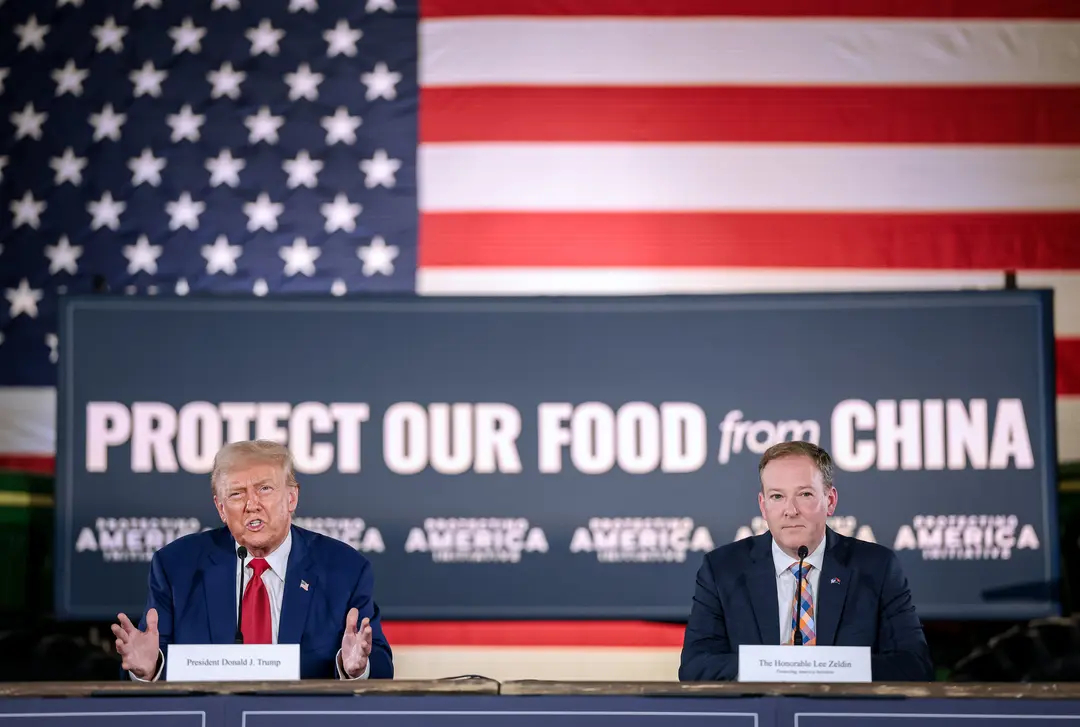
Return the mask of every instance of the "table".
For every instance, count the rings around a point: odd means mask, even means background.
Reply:
[[[369,727],[705,727],[969,727],[990,721],[994,727],[1054,727],[1080,724],[1080,684],[822,684],[806,685],[714,683],[617,683],[518,681],[500,683],[480,676],[432,681],[191,683],[12,683],[0,685],[0,727],[65,727],[69,725],[138,727],[341,727],[359,724]]]

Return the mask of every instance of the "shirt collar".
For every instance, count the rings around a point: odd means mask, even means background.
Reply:
[[[291,526],[288,532],[286,538],[278,548],[265,557],[270,569],[284,582],[288,560],[291,551],[292,539]],[[253,557],[249,554],[244,562],[245,567],[249,567]],[[235,542],[233,547],[240,547]]]
[[[793,558],[789,555],[783,552],[774,538],[772,541],[772,552],[775,570],[777,577],[781,576],[784,572],[789,570],[792,565],[798,562],[798,558]],[[822,567],[826,538],[824,534],[818,546],[803,560],[804,564],[811,564],[819,573]]]

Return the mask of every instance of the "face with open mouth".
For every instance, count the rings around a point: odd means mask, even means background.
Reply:
[[[291,525],[291,518],[298,500],[298,492],[296,487],[287,486],[283,471],[271,465],[259,463],[233,470],[221,485],[215,499],[221,519],[228,527],[237,543],[245,546],[254,557],[263,557],[272,552],[284,541]]]

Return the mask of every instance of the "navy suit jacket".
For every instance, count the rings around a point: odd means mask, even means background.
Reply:
[[[371,620],[372,636],[369,679],[393,678],[392,651],[383,634],[379,609],[373,597],[373,574],[369,560],[341,541],[292,525],[292,547],[288,558],[279,625],[278,644],[300,644],[301,679],[337,679],[336,656],[341,646],[348,610],[358,608],[357,629],[365,616]],[[145,612],[152,608],[157,609],[160,649],[167,658],[169,644],[234,644],[237,618],[238,559],[234,539],[226,527],[183,536],[156,552],[150,566],[148,599],[138,628],[146,630]],[[310,584],[306,590],[300,587],[301,579]],[[168,677],[164,669],[160,679]]]
[[[818,645],[871,646],[871,676],[874,681],[933,681],[934,674],[929,652],[904,574],[893,551],[883,546],[843,536],[827,527],[825,551],[815,603],[821,616],[816,620]],[[769,532],[722,546],[707,554],[698,572],[691,612],[685,632],[679,675],[680,681],[716,681],[737,679],[739,645],[780,644],[777,581],[772,552],[772,536]]]

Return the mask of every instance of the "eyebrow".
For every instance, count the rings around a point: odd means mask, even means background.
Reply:
[[[246,486],[234,484],[229,486],[228,491],[231,492],[241,491],[246,488]],[[265,477],[264,479],[251,483],[255,486],[260,486],[266,484],[272,484],[272,480]]]

